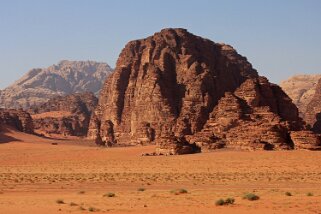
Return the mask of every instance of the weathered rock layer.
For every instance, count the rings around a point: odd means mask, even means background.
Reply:
[[[45,135],[56,134],[68,136],[86,136],[88,129],[90,117],[92,112],[97,105],[98,99],[91,93],[83,93],[81,94],[76,94],[64,96],[60,96],[50,99],[48,102],[38,106],[36,106],[29,110],[32,114],[34,126],[37,133],[40,133]]]
[[[14,128],[19,131],[28,133],[32,134],[34,133],[34,129],[31,116],[30,115],[30,114],[22,110],[6,109],[0,109],[0,130],[1,132],[1,127],[5,125]]]
[[[260,149],[268,150],[291,149],[295,147],[290,136],[290,131],[298,131],[304,129],[303,122],[299,117],[297,108],[288,96],[277,85],[269,83],[266,78],[260,77],[249,79],[244,82],[234,93],[228,92],[223,97],[210,115],[210,117],[201,132],[189,137],[189,142],[196,142],[197,145],[205,149],[211,149],[228,147],[255,150]]]

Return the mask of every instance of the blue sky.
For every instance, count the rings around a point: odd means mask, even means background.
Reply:
[[[63,59],[76,60],[93,60],[106,62],[114,67],[120,51],[128,41],[145,37],[167,27],[180,27],[188,29],[192,33],[208,38],[216,42],[228,43],[238,50],[240,54],[245,55],[261,75],[267,76],[271,81],[277,83],[281,80],[298,73],[321,73],[321,1],[317,0],[223,0],[219,1],[211,0],[154,0],[60,0],[0,0],[0,89],[6,87],[32,68],[49,66]]]

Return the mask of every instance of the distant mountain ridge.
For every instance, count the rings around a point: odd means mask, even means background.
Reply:
[[[304,117],[304,115],[306,111],[307,106],[311,101],[315,93],[317,84],[319,79],[321,78],[321,74],[300,74],[302,75],[297,75],[293,76],[288,79],[281,82],[280,84],[281,88],[285,91],[292,100],[295,105],[297,106],[302,117]]]
[[[0,92],[0,107],[7,108],[27,108],[33,105],[37,105],[43,103],[56,96],[61,96],[75,93],[92,92],[97,96],[105,80],[112,72],[112,68],[107,63],[103,63],[92,61],[74,61],[62,60],[57,65],[53,65],[47,68],[37,68],[31,70],[21,78],[11,85]]]

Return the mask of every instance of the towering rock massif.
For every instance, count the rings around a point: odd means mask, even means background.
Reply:
[[[306,110],[307,106],[311,101],[315,93],[316,88],[318,81],[321,77],[321,74],[315,74],[307,75],[309,74],[305,74],[303,75],[296,75],[292,77],[287,80],[281,82],[280,86],[288,95],[292,100],[294,104],[298,107],[300,114],[300,116],[304,117],[305,115]]]
[[[231,46],[210,41],[194,35],[183,29],[165,29],[145,39],[129,42],[120,54],[115,71],[107,80],[100,95],[99,104],[92,117],[88,133],[88,137],[95,139],[96,143],[112,145],[116,143],[123,144],[133,144],[158,143],[157,153],[178,154],[197,152],[200,148],[204,149],[213,149],[228,146],[238,146],[252,148],[259,146],[265,149],[288,149],[294,147],[289,132],[303,129],[302,122],[298,116],[298,111],[289,98],[278,86],[271,84],[264,78],[259,77],[246,58],[238,54]],[[206,143],[198,139],[201,137],[207,138]]]
[[[234,91],[242,82],[251,77],[257,77],[257,73],[247,61],[245,57],[240,56],[232,47],[224,44],[218,44],[206,39],[191,34],[183,29],[166,29],[145,39],[129,42],[120,54],[115,71],[107,80],[100,95],[99,104],[92,121],[89,132],[89,136],[94,139],[99,134],[103,139],[110,135],[104,128],[106,122],[112,126],[114,138],[120,143],[132,142],[134,144],[148,142],[173,135],[179,135],[193,134],[202,128],[213,108],[226,91]]]
[[[75,93],[94,92],[97,96],[107,76],[111,74],[112,70],[106,63],[100,63],[92,61],[71,61],[63,60],[58,65],[54,65],[43,69],[32,69],[27,74],[10,86],[0,92],[0,107],[7,108],[22,108],[26,109],[31,106],[43,103],[56,96],[62,96]]]
[[[29,111],[32,115],[35,132],[41,134],[47,135],[55,134],[69,136],[86,136],[87,134],[90,117],[92,112],[95,108],[97,106],[98,100],[92,93],[83,93],[81,94],[75,94],[64,96],[59,96],[51,99],[47,102],[41,105],[33,107]]]
[[[321,79],[319,79],[318,83],[315,90],[313,97],[310,102],[307,106],[306,112],[305,112],[304,116],[306,123],[310,125],[313,131],[318,132],[316,133],[321,133]]]
[[[0,130],[1,132],[1,127],[5,125],[14,128],[19,131],[28,133],[33,134],[34,132],[34,130],[31,116],[30,115],[30,114],[22,110],[6,109],[0,109]]]

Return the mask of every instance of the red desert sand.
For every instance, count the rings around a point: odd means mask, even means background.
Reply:
[[[305,151],[258,151],[254,152],[221,150],[213,152],[179,156],[170,156],[142,157],[141,153],[154,151],[154,146],[113,148],[101,148],[92,146],[85,142],[73,142],[45,139],[11,130],[7,130],[6,136],[1,136],[2,141],[6,138],[16,138],[14,142],[0,144],[0,213],[11,214],[22,214],[31,213],[35,214],[68,213],[183,213],[291,213],[320,213],[321,207],[321,153]],[[236,199],[233,205],[216,206],[216,200],[230,198]],[[261,198],[252,202],[242,198],[247,193],[253,193]]]

